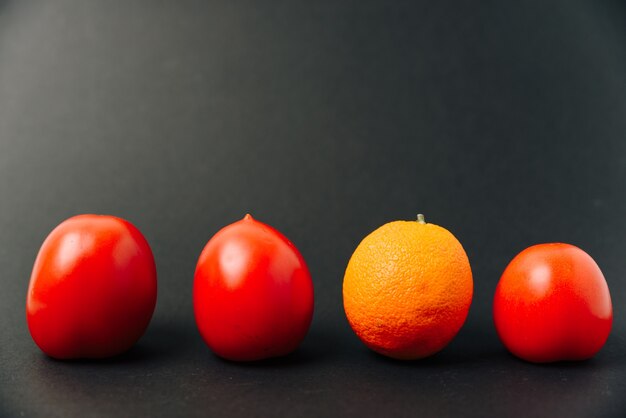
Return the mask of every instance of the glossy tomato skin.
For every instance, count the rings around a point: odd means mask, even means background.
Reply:
[[[56,359],[103,358],[122,353],[131,347],[141,336],[147,328],[156,304],[157,288],[155,262],[149,245],[137,228],[123,219],[105,215],[79,215],[68,219],[55,228],[45,240],[37,256],[33,269],[27,296],[26,311],[28,325],[32,338],[44,353]]]
[[[510,352],[525,360],[538,363],[583,360],[590,358],[600,350],[606,341],[611,329],[613,316],[611,299],[606,281],[597,264],[586,252],[572,245],[560,243],[533,245],[514,257],[504,272],[496,289],[493,310],[495,325],[500,339]]]
[[[246,215],[244,219],[227,226],[214,235],[206,245],[199,258],[195,273],[193,295],[194,309],[197,326],[204,340],[214,353],[223,358],[235,361],[251,361],[286,355],[295,350],[306,335],[312,319],[314,298],[312,282],[309,271],[302,256],[293,244],[277,230]]]

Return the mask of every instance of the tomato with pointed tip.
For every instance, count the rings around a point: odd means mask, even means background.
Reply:
[[[525,360],[539,363],[584,360],[592,357],[604,346],[611,329],[613,316],[611,299],[607,283],[599,267],[587,253],[572,245],[561,243],[533,245],[516,256],[507,267],[498,283],[494,299],[493,312],[496,329],[502,342],[511,353]]]
[[[27,294],[26,311],[28,326],[32,337],[41,350],[48,355],[56,359],[101,358],[113,356],[128,350],[142,335],[150,322],[156,303],[157,287],[155,262],[149,245],[139,230],[126,220],[106,215],[78,215],[64,221],[51,232],[41,246],[34,265]]]
[[[273,228],[246,215],[244,219],[227,226],[214,235],[206,245],[198,260],[194,279],[193,300],[196,323],[203,339],[214,353],[223,358],[235,361],[252,361],[285,355],[295,350],[306,335],[312,319],[314,298],[312,280],[304,260],[297,248],[283,235]]]

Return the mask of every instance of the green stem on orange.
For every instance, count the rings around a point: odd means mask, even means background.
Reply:
[[[417,222],[421,224],[425,224],[426,222],[425,223],[425,218],[423,214],[418,214],[417,217]]]

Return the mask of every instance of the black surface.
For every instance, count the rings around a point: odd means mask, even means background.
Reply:
[[[624,416],[626,384],[626,72],[626,7],[620,2],[537,1],[520,4],[495,2],[360,2],[24,1],[2,1],[0,7],[0,413],[10,416],[207,416]],[[144,232],[157,258],[160,295],[153,321],[139,344],[124,356],[104,362],[58,362],[45,357],[31,341],[25,322],[24,303],[32,263],[41,243],[52,227],[73,214],[110,213],[129,219]],[[352,333],[342,312],[341,285],[346,262],[361,238],[378,226],[394,219],[413,219],[417,212],[452,231],[464,245],[474,270],[475,296],[466,325],[448,348],[428,360],[405,363],[387,360],[368,351]],[[300,248],[312,271],[316,292],[316,311],[309,335],[295,355],[262,364],[238,364],[221,361],[210,353],[196,332],[191,306],[191,286],[196,259],[206,241],[220,228],[248,213],[284,232]],[[532,365],[509,356],[496,337],[490,314],[493,291],[503,268],[516,253],[533,243],[561,241],[579,245],[596,259],[609,282],[615,309],[614,329],[604,349],[592,360],[578,364]]]

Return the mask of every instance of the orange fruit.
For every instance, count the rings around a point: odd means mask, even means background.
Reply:
[[[418,221],[396,221],[385,224],[364,238],[353,253],[346,270],[343,285],[343,297],[346,316],[356,335],[371,349],[381,354],[398,359],[417,359],[429,356],[443,349],[459,331],[466,319],[473,295],[473,279],[468,257],[459,241],[445,228],[425,222],[422,215],[418,215]]]

